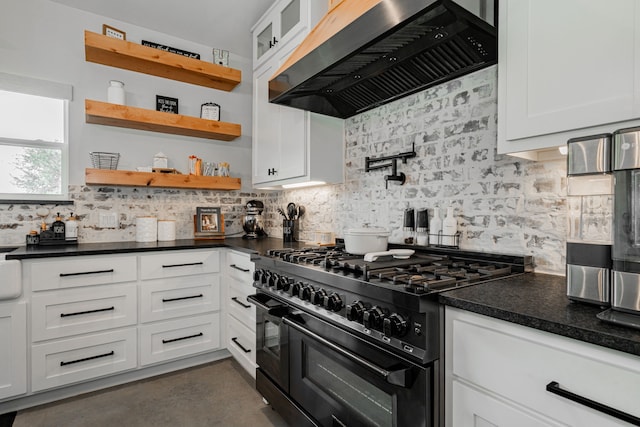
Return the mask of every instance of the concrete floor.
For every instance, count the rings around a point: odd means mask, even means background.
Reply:
[[[286,427],[287,425],[278,414],[265,404],[254,386],[254,381],[232,358],[88,394],[18,412],[12,427],[112,427],[116,426],[136,427],[151,426],[158,427],[169,426],[198,427],[222,426],[227,427]]]

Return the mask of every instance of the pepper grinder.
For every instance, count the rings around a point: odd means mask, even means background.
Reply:
[[[414,244],[415,217],[414,209],[406,209],[404,212],[404,221],[403,225],[404,239],[404,244]]]
[[[422,209],[417,212],[416,242],[417,245],[423,246],[427,246],[428,242],[428,213],[427,209]]]

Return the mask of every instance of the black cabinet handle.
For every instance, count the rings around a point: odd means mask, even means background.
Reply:
[[[99,312],[112,311],[116,309],[113,305],[112,307],[100,309],[90,310],[80,312],[68,313],[61,313],[60,316],[61,318],[67,317],[81,315],[95,313]]]
[[[546,387],[547,391],[598,411],[624,421],[636,426],[640,426],[640,418],[634,416],[603,404],[584,397],[568,391],[561,388],[558,382],[552,380]]]
[[[238,304],[247,309],[251,307],[251,305],[247,304],[242,303],[244,302],[239,301],[237,297],[232,297],[231,299]]]
[[[164,344],[179,341],[194,338],[203,336],[203,332],[196,334],[188,336],[171,339],[165,340],[163,338],[162,343]]]
[[[250,353],[252,351],[249,349],[247,349],[243,346],[237,341],[237,337],[234,337],[230,340],[232,340],[234,344],[235,344],[246,353]]]
[[[189,299],[202,298],[203,296],[203,294],[199,294],[197,295],[196,295],[181,297],[162,299],[162,302],[169,302],[183,300]]]
[[[70,361],[67,362],[63,361],[60,362],[60,366],[65,366],[73,364],[82,362],[96,359],[111,356],[115,354],[114,350],[109,352],[110,353],[106,353],[94,356],[84,358]]]
[[[195,262],[193,263],[174,264],[168,265],[162,265],[162,268],[171,268],[178,267],[193,266],[202,265],[205,263],[201,262]]]
[[[231,263],[230,267],[241,271],[244,272],[250,272],[250,269],[246,269],[236,266],[238,265],[232,264]]]
[[[108,269],[110,270],[105,270],[89,271],[85,272],[69,273],[60,273],[59,276],[62,277],[78,276],[83,275],[98,274],[109,273],[113,273],[115,269]]]

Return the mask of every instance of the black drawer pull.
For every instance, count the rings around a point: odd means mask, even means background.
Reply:
[[[112,307],[99,309],[83,311],[82,312],[66,313],[61,313],[60,316],[61,318],[67,317],[81,315],[95,313],[101,312],[112,311],[116,309],[113,305]]]
[[[237,341],[237,337],[234,337],[230,340],[232,340],[234,344],[235,344],[246,353],[250,353],[252,351],[249,349],[247,349]]]
[[[236,266],[238,265],[232,264],[231,263],[230,267],[238,270],[244,272],[249,272],[251,271],[250,269],[246,269]]]
[[[111,356],[115,354],[114,350],[109,352],[110,353],[106,353],[94,356],[84,358],[70,361],[68,362],[62,361],[60,362],[60,366],[65,366],[73,364],[82,362],[96,359]]]
[[[104,270],[92,271],[73,273],[60,273],[59,276],[62,277],[78,276],[85,275],[95,274],[112,273],[114,272],[114,269],[110,269],[108,270]]]
[[[203,294],[200,294],[196,295],[181,297],[164,299],[163,297],[162,301],[163,303],[165,302],[169,302],[181,300],[191,299],[198,298],[202,298],[203,296]]]
[[[560,388],[559,382],[553,381],[546,385],[547,391],[593,409],[629,423],[636,426],[640,426],[640,418],[634,416],[600,403]]]
[[[232,297],[231,299],[238,304],[247,309],[251,307],[251,305],[247,304],[245,304],[237,299],[237,297]]]
[[[202,332],[197,334],[183,337],[165,340],[163,338],[162,343],[164,344],[179,341],[194,338],[203,336],[203,334]]]
[[[195,262],[193,263],[174,264],[166,265],[162,265],[162,268],[171,268],[178,267],[193,266],[202,265],[205,263],[201,262]]]

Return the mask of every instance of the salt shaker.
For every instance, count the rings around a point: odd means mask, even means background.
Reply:
[[[125,105],[125,96],[124,83],[116,80],[111,80],[108,87],[107,98],[108,102],[114,104]]]

